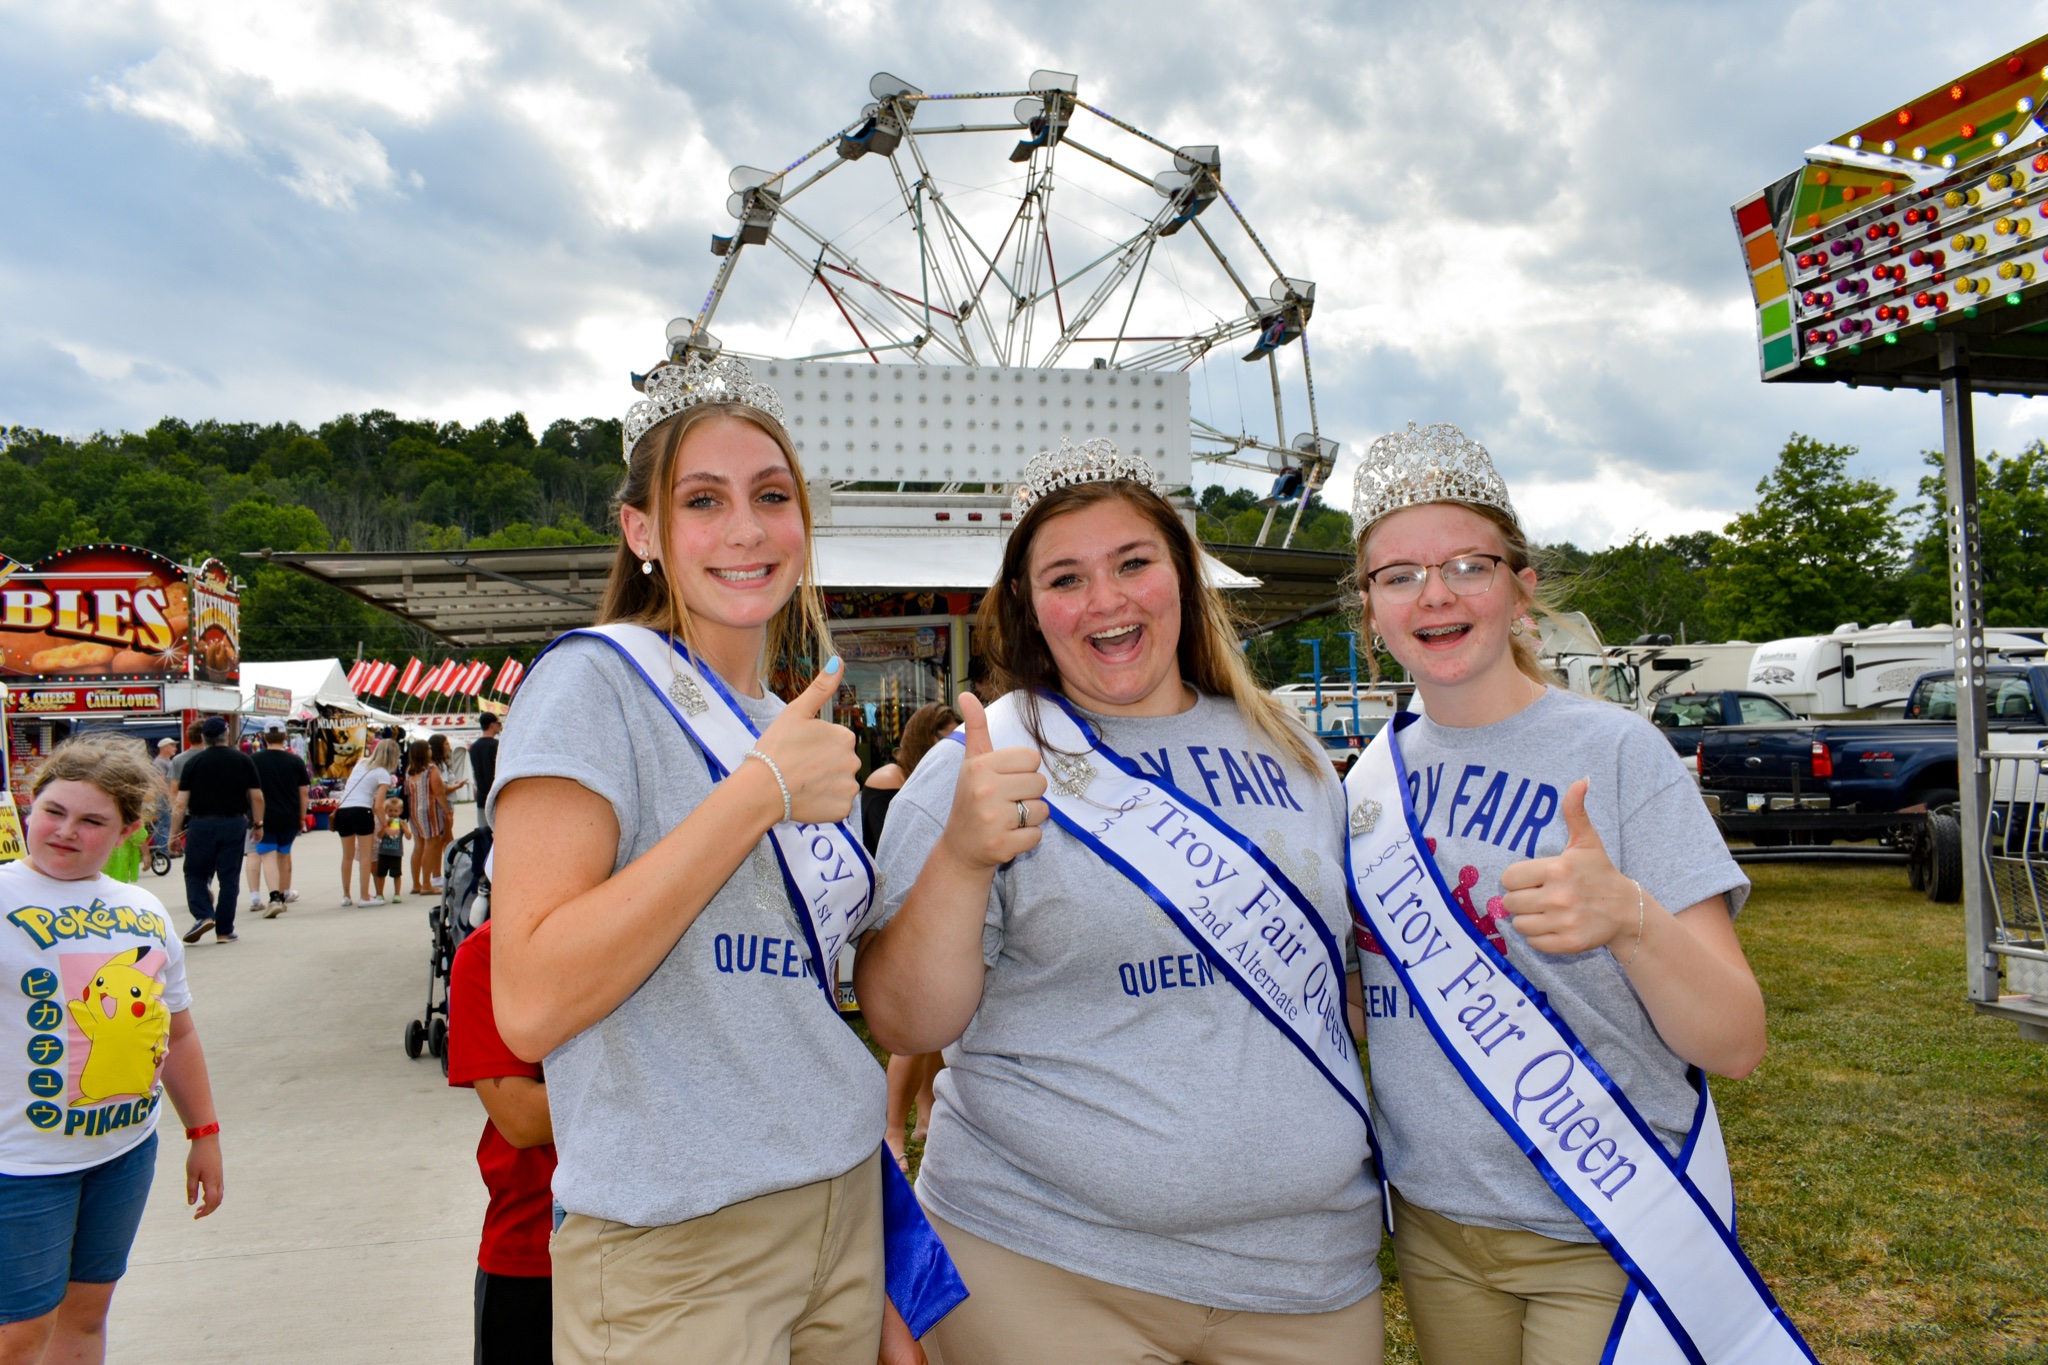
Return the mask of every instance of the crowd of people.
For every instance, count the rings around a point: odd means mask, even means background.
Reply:
[[[626,420],[619,549],[596,626],[564,634],[532,666],[506,724],[472,769],[492,840],[492,919],[457,952],[451,986],[450,1083],[475,1088],[488,1117],[476,1157],[491,1194],[475,1286],[477,1360],[1033,1365],[1045,1361],[1373,1364],[1383,1358],[1382,1230],[1424,1361],[1513,1365],[1640,1359],[1811,1359],[1737,1246],[1704,1073],[1743,1076],[1764,1053],[1764,1004],[1733,927],[1749,888],[1668,745],[1633,714],[1564,692],[1538,663],[1532,626],[1544,597],[1517,512],[1486,451],[1449,426],[1390,433],[1367,456],[1353,504],[1359,613],[1418,694],[1342,781],[1314,739],[1247,672],[1235,626],[1156,470],[1100,441],[1034,459],[975,632],[987,685],[910,716],[893,761],[862,779],[852,733],[822,717],[842,684],[812,566],[809,491],[776,394],[736,360],[660,365]],[[0,872],[10,908],[127,895],[137,933],[92,950],[143,978],[160,1077],[195,1139],[192,1184],[218,1203],[220,1167],[175,936],[148,895],[92,881],[150,794],[75,744],[38,777],[26,865]],[[195,928],[232,942],[236,861],[246,835],[288,880],[293,773],[236,754],[210,726],[176,778]],[[443,753],[386,737],[354,769],[340,799],[344,887],[372,906],[413,841],[412,894],[430,894],[451,823]],[[50,1224],[36,1290],[0,1298],[0,1345],[101,1320],[132,1225],[77,1199]],[[121,1162],[13,1117],[0,1121],[0,1199],[20,1208],[31,1187]],[[843,947],[868,1031],[894,1057],[885,1074],[833,1005]],[[824,660],[787,702],[766,681],[778,666]],[[914,1191],[905,1184],[907,1143],[925,1142]]]

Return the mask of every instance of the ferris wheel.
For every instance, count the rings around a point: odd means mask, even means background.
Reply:
[[[1223,184],[1221,149],[1214,145],[1172,145],[1079,98],[1076,75],[1041,69],[1019,90],[934,94],[887,73],[874,75],[860,115],[778,170],[739,166],[729,176],[732,233],[711,238],[717,273],[697,313],[668,324],[671,358],[725,351],[711,324],[737,289],[755,318],[787,310],[790,331],[831,340],[804,356],[773,357],[772,322],[751,322],[735,353],[782,359],[1130,371],[1201,371],[1208,400],[1190,420],[1192,458],[1276,475],[1258,543],[1265,544],[1279,511],[1291,512],[1282,544],[1290,542],[1310,496],[1328,476],[1339,447],[1320,433],[1307,329],[1315,304],[1315,283],[1287,274]],[[1253,383],[1236,360],[1265,371]],[[1233,361],[1233,371],[1210,371],[1210,361]]]

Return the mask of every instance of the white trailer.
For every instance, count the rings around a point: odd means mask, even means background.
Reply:
[[[1739,691],[1748,688],[1752,659],[1758,647],[1750,641],[1715,642],[1628,649],[1627,654],[1637,676],[1637,708],[1647,715],[1663,697],[1691,692]]]
[[[1901,713],[1914,681],[1924,673],[1954,670],[1954,631],[1949,625],[1921,628],[1907,620],[1864,628],[1850,622],[1828,634],[1780,639],[1755,646],[1745,687],[1773,696],[1798,715],[1813,718],[1881,718]],[[2038,663],[2048,652],[2037,631],[1985,631],[1984,642],[1992,663]]]

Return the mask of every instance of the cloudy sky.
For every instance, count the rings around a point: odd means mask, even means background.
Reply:
[[[715,271],[708,235],[727,231],[726,174],[736,164],[781,168],[858,115],[871,73],[890,70],[928,91],[1017,90],[1036,67],[1078,72],[1081,98],[1173,144],[1219,144],[1225,184],[1286,272],[1318,283],[1312,340],[1320,427],[1352,453],[1403,421],[1454,421],[1493,448],[1538,535],[1589,544],[1719,525],[1742,507],[1789,431],[1860,446],[1864,471],[1909,489],[1940,429],[1935,398],[1758,383],[1751,311],[1727,206],[1799,164],[1801,151],[2048,29],[2048,3],[1969,8],[1879,2],[1248,4],[1195,0],[1012,4],[773,0],[604,4],[196,0],[58,5],[0,1],[0,421],[71,433],[146,426],[160,417],[317,421],[369,406],[460,421],[521,409],[534,421],[622,412],[670,317],[697,312]],[[823,293],[765,250],[747,255],[713,329],[737,348],[800,356],[854,344]],[[798,208],[879,270],[907,238],[885,162],[849,165]],[[1107,171],[1059,190],[1055,255],[1067,260],[1157,207],[1146,188]],[[952,137],[936,174],[981,234],[1017,179],[1003,137]],[[1217,425],[1271,434],[1270,389],[1236,346],[1190,376],[1193,407]],[[1226,283],[1200,278],[1199,245],[1182,233],[1144,303],[1202,326],[1238,307]],[[1979,399],[1980,440],[2009,450],[2048,432],[2048,405]],[[1097,123],[1089,137],[1150,175],[1164,155]],[[1202,219],[1249,277],[1255,254],[1219,209]],[[1002,115],[1000,106],[925,105],[924,122]]]

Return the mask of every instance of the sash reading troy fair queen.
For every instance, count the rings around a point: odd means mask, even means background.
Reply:
[[[1301,891],[1244,835],[1164,779],[1144,774],[1134,762],[1109,748],[1089,724],[1060,697],[1045,695],[1036,708],[1044,745],[1030,733],[1023,708],[1033,694],[1019,691],[1005,696],[986,708],[992,745],[1040,749],[1051,819],[1143,891],[1236,989],[1328,1080],[1364,1122],[1376,1169],[1378,1157],[1360,1063],[1345,1011],[1341,948]],[[964,743],[964,732],[956,730],[949,738]]]
[[[841,823],[815,825],[781,822],[768,832],[788,895],[810,952],[813,973],[828,1005],[836,1010],[836,968],[841,952],[875,910],[875,875],[862,843]],[[680,643],[644,626],[616,623],[566,632],[555,641],[585,635],[609,645],[633,666],[703,755],[715,783],[737,769],[760,735],[723,683]],[[883,1159],[882,1166],[886,1285],[889,1297],[915,1336],[920,1336],[967,1297],[967,1289],[894,1160]]]
[[[1673,1158],[1627,1098],[1539,993],[1462,913],[1443,881],[1414,816],[1396,736],[1418,716],[1398,715],[1369,745],[1346,780],[1351,834],[1346,857],[1354,910],[1377,939],[1411,1002],[1461,1077],[1564,1202],[1627,1271],[1631,1279],[1602,1361],[1646,1365],[1685,1361],[1701,1365],[1812,1365],[1814,1357],[1738,1245],[1733,1233],[1733,1193],[1725,1151],[1704,1077],[1694,1075],[1700,1101],[1682,1152]]]

